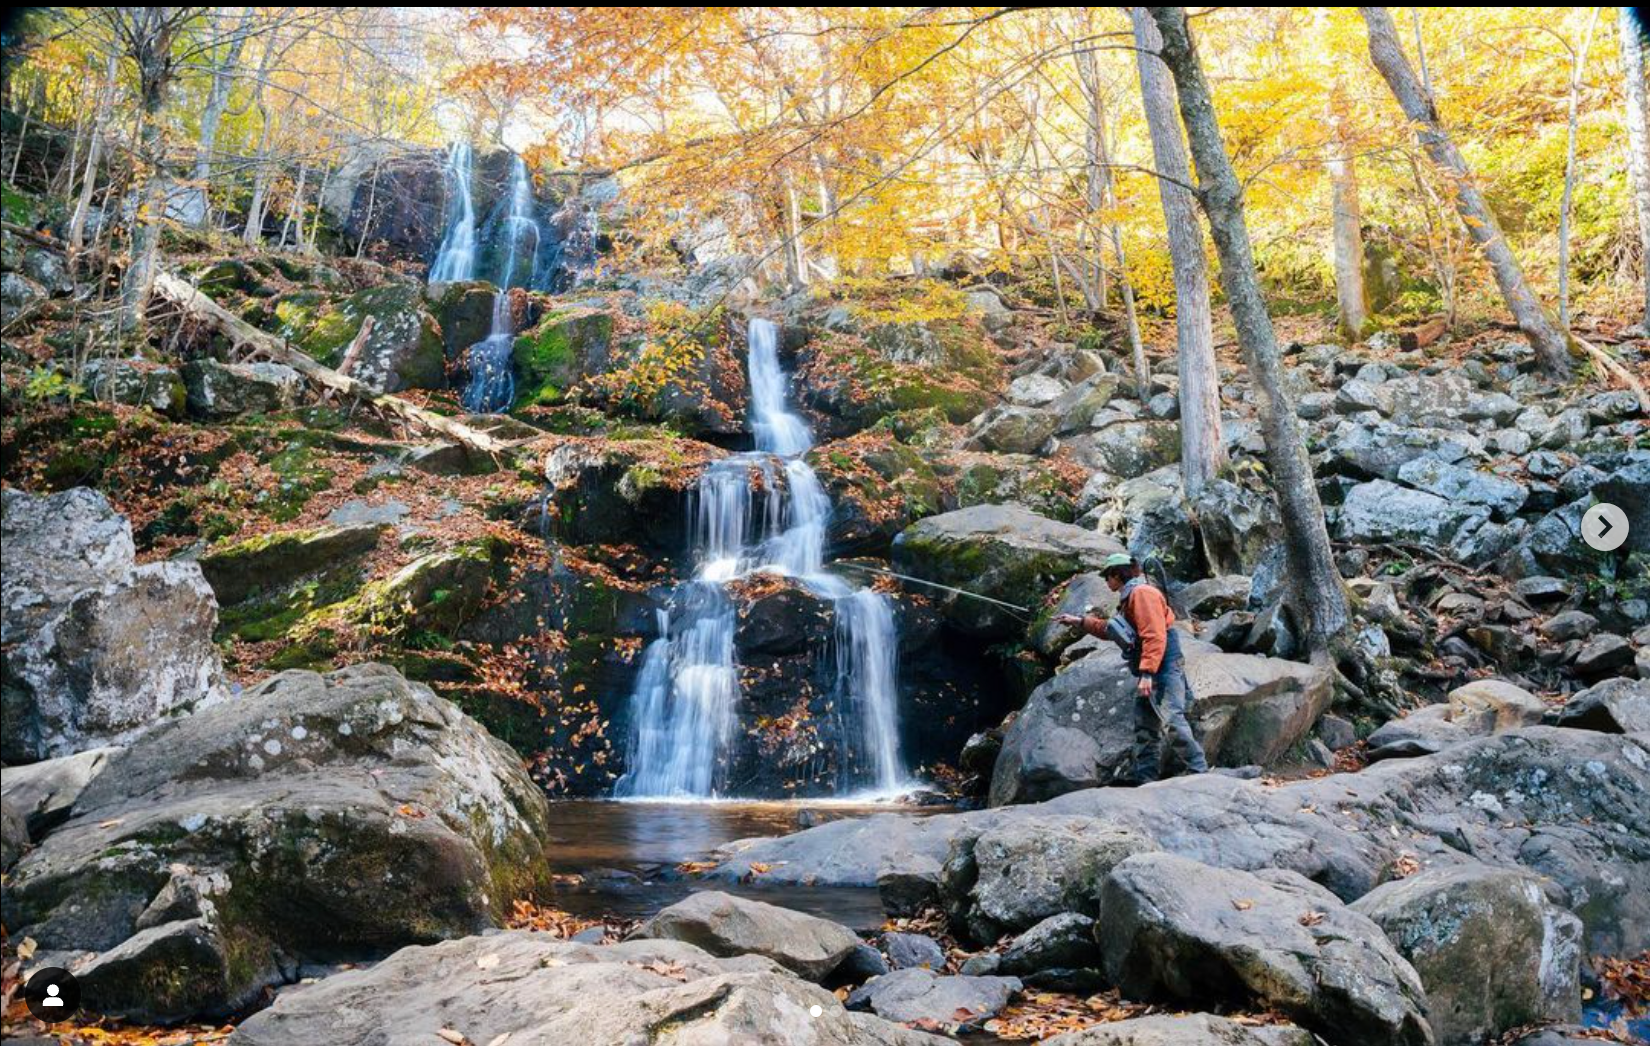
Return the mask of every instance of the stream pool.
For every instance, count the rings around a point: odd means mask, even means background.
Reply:
[[[768,887],[695,879],[677,870],[683,862],[701,860],[726,843],[747,837],[784,835],[801,829],[804,816],[810,824],[874,813],[903,812],[915,818],[951,809],[947,807],[903,807],[885,803],[793,801],[717,801],[685,802],[570,800],[551,803],[551,867],[557,882],[540,895],[541,902],[579,915],[644,917],[700,889],[718,889],[829,918],[857,930],[877,929],[885,920],[875,888],[808,887],[791,885]]]

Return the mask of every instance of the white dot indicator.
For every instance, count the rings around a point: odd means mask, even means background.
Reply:
[[[818,1004],[814,1004],[810,1006],[809,1012],[812,1018],[819,1018],[823,1012],[822,1007]]]

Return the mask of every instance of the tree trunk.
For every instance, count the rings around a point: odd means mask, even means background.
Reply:
[[[1191,177],[1168,70],[1157,56],[1162,42],[1155,24],[1144,8],[1129,8],[1134,29],[1144,109],[1153,149],[1161,205],[1164,213],[1175,288],[1183,489],[1193,498],[1228,462],[1221,428],[1218,370],[1214,353],[1208,279],[1195,202],[1189,188]]]
[[[1554,376],[1569,377],[1571,352],[1568,341],[1531,289],[1523,271],[1486,200],[1473,181],[1470,170],[1449,134],[1442,127],[1431,94],[1422,86],[1403,51],[1390,15],[1383,7],[1359,7],[1368,29],[1370,57],[1391,89],[1433,162],[1444,169],[1453,190],[1455,204],[1472,238],[1484,252],[1502,294],[1519,327],[1534,348],[1544,369]]]
[[[1570,273],[1571,219],[1575,179],[1577,126],[1580,89],[1585,66],[1598,16],[1598,8],[1593,8],[1585,37],[1579,51],[1572,51],[1572,65],[1568,96],[1568,105],[1565,173],[1561,203],[1559,241],[1559,325],[1567,335],[1571,328],[1569,279]]]
[[[1625,81],[1626,120],[1628,131],[1628,163],[1638,218],[1641,253],[1640,258],[1644,289],[1643,327],[1650,334],[1650,102],[1647,98],[1646,42],[1636,21],[1633,8],[1623,7],[1620,11],[1619,22]]]
[[[1368,313],[1364,280],[1364,255],[1361,228],[1361,212],[1355,166],[1342,115],[1344,99],[1338,87],[1331,94],[1328,113],[1330,141],[1327,169],[1332,187],[1332,224],[1333,258],[1337,294],[1339,329],[1349,341],[1360,341],[1367,323]]]
[[[141,323],[151,294],[156,267],[162,220],[166,206],[162,113],[171,79],[170,55],[172,29],[166,25],[161,25],[144,39],[144,45],[136,56],[139,70],[141,124],[137,137],[139,145],[137,160],[145,169],[145,178],[134,220],[131,248],[131,262],[123,276],[121,300],[121,330],[133,330]],[[164,13],[147,17],[164,18]],[[152,13],[162,9],[142,9]]]
[[[1316,661],[1326,659],[1331,639],[1342,633],[1350,623],[1346,597],[1333,558],[1322,507],[1300,432],[1293,398],[1288,391],[1274,331],[1261,292],[1244,214],[1241,188],[1225,149],[1208,86],[1190,37],[1183,8],[1148,8],[1162,37],[1161,56],[1177,84],[1179,107],[1198,174],[1198,193],[1219,255],[1221,280],[1232,313],[1239,343],[1258,392],[1257,408],[1273,487],[1279,500],[1285,531],[1285,543],[1297,606],[1303,611],[1308,645]]]
[[[276,245],[277,249],[285,249],[289,233],[296,223],[300,242],[303,234],[302,221],[303,197],[305,191],[308,172],[308,163],[301,165],[299,178],[282,224],[281,231]]]
[[[118,71],[116,59],[112,56],[107,59],[105,83],[99,94],[98,108],[89,145],[84,177],[79,196],[68,228],[69,260],[72,267],[82,247],[85,227],[95,189],[106,127],[107,114],[113,108],[114,92]]]
[[[210,221],[209,189],[219,127],[227,107],[240,59],[255,12],[255,8],[246,8],[238,26],[234,29],[228,52],[223,62],[213,68],[211,84],[207,101],[202,113],[200,134],[193,174],[203,204],[198,225],[204,228]]]

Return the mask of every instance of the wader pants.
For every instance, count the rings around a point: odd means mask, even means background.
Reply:
[[[1153,677],[1153,693],[1149,699],[1136,693],[1134,708],[1134,776],[1137,783],[1144,784],[1158,779],[1160,750],[1165,733],[1180,760],[1191,773],[1202,773],[1208,770],[1205,756],[1187,720],[1187,712],[1194,696],[1188,682],[1177,630],[1171,627],[1167,632],[1165,653],[1158,671]]]

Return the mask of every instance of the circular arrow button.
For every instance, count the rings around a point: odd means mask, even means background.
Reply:
[[[1596,551],[1611,552],[1620,547],[1627,539],[1629,527],[1628,517],[1622,509],[1614,504],[1602,502],[1593,506],[1584,514],[1581,527],[1583,540]]]

